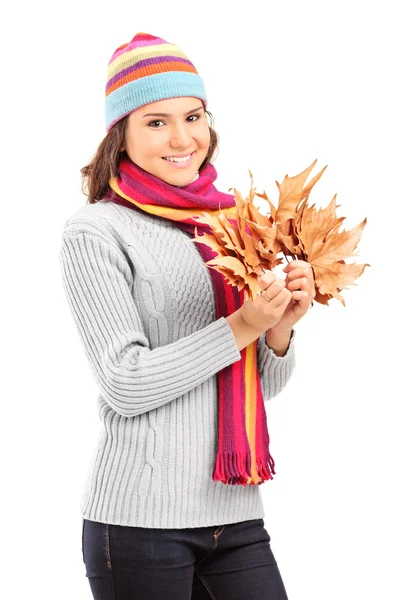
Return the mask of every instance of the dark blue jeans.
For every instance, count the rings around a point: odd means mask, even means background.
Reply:
[[[181,529],[155,529],[104,524],[87,520],[83,520],[82,543],[83,559],[94,600],[210,600],[288,600],[276,561],[270,547],[270,537],[264,526],[263,518],[224,525]]]

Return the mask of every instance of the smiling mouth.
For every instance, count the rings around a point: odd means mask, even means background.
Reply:
[[[189,161],[194,153],[194,152],[191,153],[185,156],[175,156],[161,157],[165,160],[169,162],[178,163],[185,163]]]

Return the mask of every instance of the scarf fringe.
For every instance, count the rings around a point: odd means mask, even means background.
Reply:
[[[214,469],[213,476],[213,481],[220,481],[225,484],[236,485],[258,485],[268,480],[272,480],[274,475],[276,474],[274,469],[275,463],[271,455],[267,456],[267,465],[260,457],[256,460],[258,480],[255,482],[251,475],[249,466],[251,465],[251,456],[250,452],[223,451],[225,452],[218,452]]]

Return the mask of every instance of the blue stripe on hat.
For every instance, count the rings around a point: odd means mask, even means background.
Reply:
[[[105,118],[107,131],[119,120],[124,116],[136,109],[147,104],[161,100],[177,97],[196,97],[204,101],[206,106],[207,100],[204,83],[198,74],[180,71],[171,71],[144,77],[128,83],[116,90],[106,97],[105,108]]]

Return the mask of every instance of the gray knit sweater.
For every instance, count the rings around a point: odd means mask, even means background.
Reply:
[[[77,330],[100,392],[97,401],[102,425],[98,443],[93,456],[81,505],[82,516],[87,519],[110,524],[156,528],[174,528],[199,527],[231,523],[264,517],[264,511],[259,486],[226,485],[212,479],[218,441],[218,410],[217,371],[241,359],[231,328],[225,318],[216,319],[214,295],[211,275],[190,235],[168,220],[102,200],[95,204],[85,204],[70,217],[63,232],[59,257],[64,288]],[[265,401],[277,395],[287,383],[294,367],[294,331],[285,357],[277,357],[266,344],[265,334],[259,338],[258,364]]]

